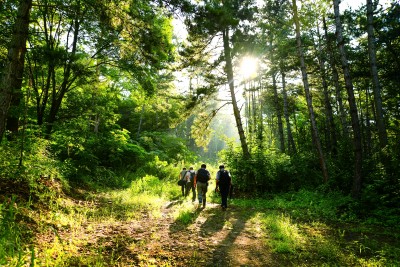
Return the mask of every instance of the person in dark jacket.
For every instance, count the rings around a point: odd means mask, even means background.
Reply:
[[[227,207],[227,199],[230,191],[232,179],[230,174],[228,170],[225,170],[225,169],[224,165],[219,165],[219,170],[216,175],[216,187],[215,191],[219,191],[221,196],[221,206],[224,211]]]
[[[194,179],[194,185],[197,189],[198,199],[200,208],[201,204],[204,209],[206,205],[206,195],[208,187],[208,181],[209,181],[211,177],[209,172],[206,168],[206,164],[202,164],[200,169],[196,172]]]

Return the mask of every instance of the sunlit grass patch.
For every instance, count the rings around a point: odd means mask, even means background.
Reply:
[[[269,196],[267,198],[247,199],[234,199],[232,200],[235,205],[256,209],[262,209],[285,210],[292,218],[311,219],[317,217],[321,219],[333,221],[349,221],[354,220],[355,215],[351,213],[351,211],[346,209],[346,212],[338,212],[339,207],[348,207],[352,201],[351,197],[343,195],[338,192],[334,192],[324,193],[305,190],[299,190],[301,191]]]
[[[160,217],[160,209],[166,200],[166,196],[164,193],[168,195],[168,190],[165,190],[158,188],[162,186],[160,182],[155,180],[154,177],[146,176],[147,177],[133,182],[129,188],[124,190],[116,190],[100,194],[102,201],[94,210],[88,212],[88,216],[94,219],[102,220],[106,219],[110,220],[114,219],[121,220],[137,219],[141,218],[144,214],[148,215],[149,214],[155,217]]]
[[[12,199],[7,199],[4,203],[0,203],[0,266],[21,266],[28,261],[27,257],[29,254],[29,249],[24,250],[23,242],[29,235],[23,233],[28,230],[26,226],[17,222],[17,216],[21,215],[23,210],[27,211],[28,209],[22,206],[18,206],[14,197],[10,198]]]
[[[261,219],[261,224],[265,231],[266,239],[273,252],[282,253],[295,253],[297,249],[299,249],[302,241],[302,237],[299,233],[297,225],[291,221],[290,217],[284,215],[270,214],[264,214]]]
[[[135,195],[140,195],[146,193],[150,195],[155,195],[161,197],[171,197],[175,195],[178,190],[178,186],[171,186],[171,183],[163,180],[161,180],[157,177],[149,175],[145,175],[145,176],[132,182],[130,188],[130,192]]]
[[[195,220],[196,216],[195,206],[190,203],[186,202],[184,202],[184,203],[178,206],[176,206],[173,216],[176,222],[178,222],[184,225],[188,225],[192,223]]]

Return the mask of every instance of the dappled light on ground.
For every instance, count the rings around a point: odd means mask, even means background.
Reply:
[[[283,198],[277,200],[278,206],[271,200],[230,200],[227,211],[222,210],[215,196],[211,196],[204,209],[188,199],[178,198],[171,200],[159,198],[153,203],[148,195],[127,197],[127,192],[118,191],[105,193],[83,199],[65,198],[57,202],[57,212],[52,212],[37,214],[32,213],[32,223],[39,222],[37,231],[32,233],[36,237],[30,254],[36,258],[27,258],[25,262],[34,262],[38,266],[214,266],[330,266],[334,265],[347,266],[387,266],[397,261],[396,255],[400,255],[397,232],[389,233],[357,224],[331,222],[313,217],[309,217],[300,204],[294,205]],[[297,195],[304,197],[305,192],[301,192]],[[308,206],[308,212],[314,211]]]

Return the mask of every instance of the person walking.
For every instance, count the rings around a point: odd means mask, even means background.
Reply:
[[[181,187],[182,196],[185,196],[186,181],[185,178],[187,171],[186,167],[183,167],[183,168],[179,175],[179,179],[178,183]]]
[[[194,185],[195,170],[194,172],[192,165],[187,172],[185,178],[186,176],[186,196],[188,196],[191,190],[192,192],[192,201],[193,203],[196,199],[196,189]]]
[[[196,172],[194,179],[194,186],[196,187],[198,196],[199,206],[200,208],[201,204],[204,209],[206,205],[206,195],[208,187],[208,182],[210,179],[210,174],[208,170],[206,168],[206,164],[202,164],[200,169]]]
[[[220,192],[221,198],[221,206],[223,210],[226,210],[227,206],[227,200],[231,186],[232,180],[231,176],[228,170],[225,170],[225,169],[224,165],[219,165],[219,170],[216,175],[216,188],[215,190]]]

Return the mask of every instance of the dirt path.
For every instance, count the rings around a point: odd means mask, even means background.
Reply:
[[[156,230],[163,235],[162,242],[165,246],[174,245],[171,249],[176,260],[176,266],[272,266],[267,247],[263,243],[260,229],[253,219],[251,220],[251,211],[247,212],[231,206],[227,211],[222,211],[218,204],[211,204],[209,203],[205,209],[198,209],[195,211],[196,217],[195,221],[186,227],[176,224],[171,217],[168,208],[163,208],[163,216],[168,223],[169,227],[162,226]],[[153,255],[157,255],[158,251],[156,250]]]
[[[261,231],[255,220],[251,218],[256,214],[251,210],[246,210],[236,207],[230,207],[224,212],[217,204],[209,203],[205,209],[194,208],[194,221],[186,226],[172,218],[174,207],[180,202],[169,202],[164,205],[161,211],[161,218],[153,219],[145,215],[141,221],[118,221],[87,226],[85,232],[81,237],[81,242],[86,245],[79,248],[80,255],[92,253],[94,247],[102,248],[101,253],[110,266],[278,266],[273,260],[268,248],[261,237]]]

